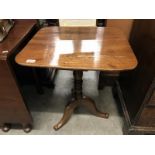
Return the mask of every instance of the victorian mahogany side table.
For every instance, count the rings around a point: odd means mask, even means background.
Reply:
[[[27,45],[16,57],[16,62],[21,65],[25,66],[34,67],[48,67],[67,70],[73,70],[74,80],[74,87],[72,91],[73,97],[65,109],[64,114],[62,118],[54,127],[55,130],[57,130],[63,126],[69,119],[75,108],[81,105],[87,108],[90,112],[99,117],[108,118],[109,114],[101,112],[96,108],[95,103],[92,99],[83,95],[82,90],[82,81],[83,71],[91,70],[96,71],[115,72],[117,73],[121,71],[134,69],[137,65],[137,61],[135,56],[127,40],[122,32],[118,29],[110,27],[73,27],[46,27],[37,32],[37,33]]]

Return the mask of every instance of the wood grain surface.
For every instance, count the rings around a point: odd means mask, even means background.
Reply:
[[[30,19],[32,20],[26,20],[22,19],[24,20],[15,20],[15,24],[13,28],[10,31],[8,35],[3,41],[3,42],[0,43],[0,60],[6,59],[6,57],[12,53],[13,49],[17,48],[16,47],[29,32],[29,30],[33,28],[36,23],[36,20]],[[18,34],[17,32],[18,30]]]
[[[135,56],[128,42],[126,37],[124,35],[119,29],[110,27],[105,27],[107,28],[101,27],[45,27],[40,30],[37,33],[30,41],[27,45],[16,57],[16,62],[21,65],[33,67],[48,67],[64,69],[79,70],[93,70],[114,71],[118,71],[134,69],[137,65],[137,61]]]

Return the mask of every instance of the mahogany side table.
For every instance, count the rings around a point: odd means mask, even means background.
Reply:
[[[91,70],[96,71],[116,72],[117,73],[121,71],[134,69],[137,65],[137,61],[135,56],[127,40],[124,35],[119,29],[108,27],[71,27],[46,27],[37,32],[37,33],[27,45],[16,57],[16,62],[21,65],[25,66],[34,67],[48,67],[61,69],[68,70],[73,70],[74,80],[74,87],[72,91],[73,97],[65,109],[64,114],[62,118],[54,127],[55,130],[57,130],[63,126],[67,122],[71,116],[75,108],[81,105],[87,108],[90,112],[99,117],[108,118],[109,114],[101,112],[96,108],[95,103],[91,98],[85,97],[82,93],[82,79],[83,71]]]

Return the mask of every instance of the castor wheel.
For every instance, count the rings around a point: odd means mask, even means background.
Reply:
[[[11,129],[11,125],[9,124],[4,124],[2,128],[3,133],[4,132],[7,132]]]
[[[28,124],[29,125],[23,125],[23,130],[25,133],[29,133],[32,129],[32,125]]]

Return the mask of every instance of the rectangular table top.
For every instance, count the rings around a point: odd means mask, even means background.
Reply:
[[[91,70],[114,71],[118,71],[134,69],[137,65],[137,61],[135,56],[129,44],[127,39],[123,33],[119,29],[110,27],[45,27],[40,29],[36,34],[25,47],[16,57],[16,62],[21,65],[33,67],[49,67],[63,69],[67,69],[76,70],[74,69],[83,70]]]

